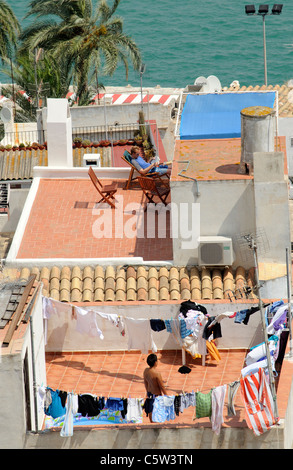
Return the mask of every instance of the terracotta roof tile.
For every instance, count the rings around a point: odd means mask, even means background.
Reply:
[[[37,274],[37,279],[43,283],[43,294],[63,302],[117,302],[185,300],[215,300],[244,298],[245,289],[254,287],[254,268],[247,270],[240,266],[236,269],[226,268],[206,268],[200,269],[196,267],[160,267],[130,266],[126,267],[100,266],[81,268],[77,266],[71,267],[65,266],[61,268],[56,266],[52,267],[13,269],[4,267],[2,275],[13,280],[17,279],[27,280],[32,273]],[[251,291],[248,298],[252,298]]]

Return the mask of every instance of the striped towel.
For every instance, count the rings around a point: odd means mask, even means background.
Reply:
[[[245,406],[246,414],[245,418],[249,429],[253,430],[255,435],[260,435],[268,430],[279,421],[279,418],[274,417],[274,406],[272,394],[263,369],[259,367],[258,371],[253,374],[240,378],[240,384],[241,396]]]

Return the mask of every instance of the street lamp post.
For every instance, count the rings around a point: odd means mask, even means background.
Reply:
[[[140,70],[140,80],[141,96],[141,109],[143,112],[143,100],[142,83],[142,77],[146,69],[146,65],[143,63],[142,65],[141,63]]]
[[[265,19],[266,15],[270,14],[271,15],[279,15],[281,14],[283,5],[281,4],[274,4],[271,13],[269,13],[269,5],[265,4],[260,5],[257,14],[256,11],[255,5],[251,4],[253,5],[245,5],[245,13],[249,16],[253,16],[258,15],[262,16],[263,20],[263,39],[264,61],[264,79],[266,87],[267,85],[267,69],[266,48],[266,44],[265,23]]]

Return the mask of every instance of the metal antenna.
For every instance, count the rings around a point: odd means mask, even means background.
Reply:
[[[255,289],[259,304],[261,316],[263,333],[264,335],[264,340],[269,376],[269,381],[274,403],[274,413],[276,419],[278,416],[278,410],[276,397],[276,393],[275,382],[273,373],[270,353],[268,341],[268,336],[266,327],[265,316],[263,307],[263,303],[260,296],[260,289],[258,267],[258,249],[256,241],[254,236],[250,234],[247,234],[242,236],[247,245],[250,249],[253,255],[255,271],[255,276],[256,282]]]

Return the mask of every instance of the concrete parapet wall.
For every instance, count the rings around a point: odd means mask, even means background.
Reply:
[[[62,438],[59,431],[49,431],[36,435],[29,434],[25,437],[24,448],[29,449],[62,449],[109,449],[128,449],[131,457],[131,449],[166,449],[168,454],[172,455],[172,450],[183,449],[203,449],[284,449],[284,429],[283,425],[276,426],[257,438],[252,431],[247,428],[222,428],[219,435],[215,434],[211,428],[187,426],[183,427],[171,426],[133,426],[110,426],[100,429],[75,429],[72,437]],[[142,453],[141,457],[143,462],[147,453]],[[143,463],[151,463],[150,457]],[[193,453],[193,463],[195,463],[195,457]]]

